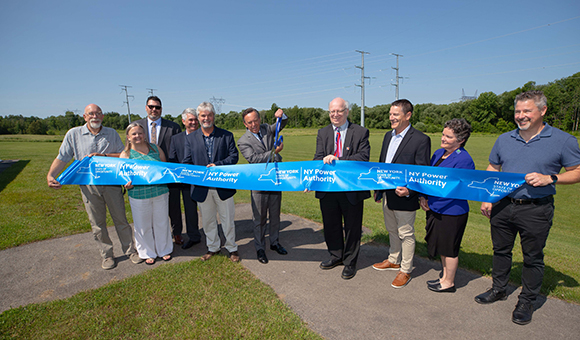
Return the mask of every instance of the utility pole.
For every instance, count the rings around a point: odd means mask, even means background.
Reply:
[[[150,96],[154,96],[154,92],[152,92],[158,89],[147,88],[146,90],[148,91]]]
[[[365,107],[365,91],[364,86],[365,82],[365,78],[370,78],[364,76],[364,55],[367,54],[371,54],[368,52],[356,50],[356,52],[361,53],[362,62],[360,67],[358,66],[354,66],[357,68],[361,69],[361,85],[356,85],[355,83],[356,86],[361,87],[361,121],[360,125],[364,128],[364,121],[365,117],[364,113]]]
[[[399,100],[399,79],[403,78],[401,77],[399,77],[399,57],[402,57],[403,55],[392,53],[389,54],[396,56],[397,59],[396,66],[397,64],[396,68],[392,67],[395,71],[396,69],[396,84],[390,84],[396,87],[396,100]]]
[[[213,104],[216,111],[216,114],[220,114],[221,112],[221,105],[225,103],[225,99],[221,98],[215,98],[215,96],[214,95],[211,99],[210,97],[210,102]]]
[[[122,91],[125,91],[126,96],[126,100],[127,101],[123,102],[127,104],[128,112],[128,124],[132,123],[131,122],[130,110],[129,101],[129,97],[134,98],[134,96],[132,95],[128,95],[128,88],[131,88],[132,86],[123,85],[119,85],[121,88],[122,86]]]

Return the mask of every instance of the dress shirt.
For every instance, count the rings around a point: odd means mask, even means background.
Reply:
[[[344,149],[344,141],[346,140],[346,136],[348,128],[348,121],[346,121],[342,126],[338,127],[338,131],[340,131],[341,137],[340,145],[342,145]],[[336,143],[337,131],[337,127],[333,125],[334,135],[333,142],[334,140],[334,149],[336,149]],[[333,151],[336,152],[336,150]]]
[[[393,158],[396,153],[398,148],[400,145],[406,134],[409,130],[411,125],[408,125],[401,133],[397,135],[394,129],[391,132],[392,137],[390,141],[385,159],[385,163],[391,163]]]
[[[156,123],[156,127],[157,135],[155,139],[157,142],[157,144],[160,144],[159,138],[161,126],[161,118],[158,119],[154,121],[150,120],[149,117],[147,118],[148,126],[147,130],[149,134],[148,139],[150,141],[152,140],[151,135],[152,123],[154,122]]]

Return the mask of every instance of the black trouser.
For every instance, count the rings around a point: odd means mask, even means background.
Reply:
[[[360,249],[360,242],[362,231],[362,224],[364,205],[364,201],[362,200],[354,206],[350,203],[344,192],[327,192],[324,197],[320,199],[320,204],[323,221],[325,240],[329,251],[332,256],[342,259],[344,265],[355,267]],[[344,218],[344,235],[343,232],[343,216]]]
[[[509,198],[503,199],[493,206],[491,214],[491,235],[494,249],[492,274],[493,280],[493,288],[500,291],[505,291],[508,283],[512,262],[512,251],[516,236],[519,232],[520,236],[524,263],[522,271],[522,291],[519,297],[520,301],[533,303],[540,292],[544,271],[543,250],[552,224],[554,208],[553,198],[549,197],[539,203],[521,204],[512,203]]]

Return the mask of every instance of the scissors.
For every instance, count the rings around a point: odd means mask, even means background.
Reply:
[[[276,149],[283,141],[283,137],[279,134],[280,130],[281,118],[277,118],[276,123],[276,132],[273,147],[269,155],[266,165],[265,169],[267,169],[270,160],[274,160],[275,163],[274,153]]]

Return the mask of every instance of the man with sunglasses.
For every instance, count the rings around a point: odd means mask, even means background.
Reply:
[[[156,96],[151,96],[147,98],[146,105],[147,118],[136,121],[145,128],[146,136],[149,142],[156,145],[164,151],[165,155],[169,155],[171,143],[171,137],[181,132],[180,126],[176,122],[161,118],[162,110],[162,104],[160,98]],[[183,245],[182,231],[183,229],[180,199],[180,189],[179,184],[169,184],[169,215],[171,222],[172,231],[175,244],[179,245]]]

